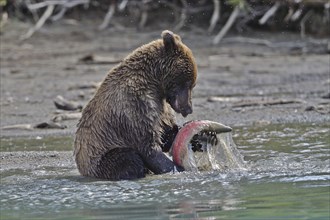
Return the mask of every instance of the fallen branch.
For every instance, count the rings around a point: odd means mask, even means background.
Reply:
[[[71,101],[67,100],[61,96],[60,95],[56,97],[54,101],[54,104],[58,110],[59,109],[69,111],[81,110],[82,109],[82,105],[76,102]]]
[[[229,43],[240,43],[249,44],[264,45],[270,47],[272,47],[272,42],[268,40],[255,38],[241,37],[233,37],[231,38],[227,38],[223,40],[224,42]]]
[[[300,22],[300,34],[302,39],[304,39],[306,37],[305,26],[306,21],[314,14],[313,10],[311,10],[307,12]]]
[[[148,17],[148,13],[146,9],[143,9],[140,20],[139,24],[139,28],[141,28],[142,29],[145,25]]]
[[[276,2],[264,15],[259,21],[260,26],[261,25],[264,25],[270,17],[272,17],[276,12],[280,6],[281,5],[280,2]]]
[[[101,83],[102,82],[90,82],[92,83],[81,84],[73,85],[68,88],[68,90],[84,89],[95,89],[99,88],[99,87]]]
[[[64,7],[69,8],[82,4],[88,4],[89,2],[89,0],[51,0],[49,1],[43,1],[38,3],[32,4],[27,4],[27,8],[30,10],[36,10],[47,6],[54,5],[52,6],[59,5],[60,5]]]
[[[304,103],[304,101],[295,99],[287,99],[267,98],[254,98],[247,100],[243,98],[235,97],[234,97],[213,96],[207,99],[207,101],[212,102],[228,102],[232,103],[232,107],[235,108],[242,107],[261,106],[278,105],[289,104],[300,103]]]
[[[82,114],[81,112],[76,112],[74,113],[65,113],[54,116],[52,120],[54,122],[58,122],[66,120],[71,120],[80,119]]]
[[[290,5],[297,4],[308,6],[319,6],[324,5],[329,3],[329,0],[268,0],[268,2],[281,2],[287,4],[292,4]]]
[[[64,129],[68,127],[66,125],[62,125],[58,123],[52,122],[44,122],[37,124],[33,126],[34,128],[43,129]]]
[[[32,14],[35,14],[35,11],[41,8],[46,7],[47,7],[45,11],[41,17],[37,22],[34,27],[30,28],[27,33],[22,36],[21,36],[20,40],[25,40],[29,38],[44,25],[44,24],[51,16],[55,8],[55,6],[61,6],[63,7],[61,11],[52,18],[52,20],[57,20],[61,18],[62,18],[65,13],[67,8],[71,8],[78,5],[83,4],[88,4],[90,0],[54,0],[52,1],[45,1],[33,4],[27,4],[27,8],[31,11]]]
[[[119,12],[120,11],[122,11],[126,8],[128,1],[128,0],[125,0],[121,1],[121,2],[118,7]]]
[[[314,106],[307,106],[305,109],[305,111],[315,111],[321,114],[329,114],[330,112],[330,103],[319,103],[318,105]]]
[[[66,13],[67,9],[74,7],[78,5],[84,4],[88,4],[89,2],[89,0],[71,0],[67,3],[61,4],[60,5],[62,8],[59,13],[55,14],[57,15],[52,16],[51,20],[54,21],[60,20],[64,15]]]
[[[35,26],[29,29],[28,32],[21,37],[21,40],[25,40],[31,37],[35,32],[41,28],[46,21],[52,14],[55,7],[53,4],[52,5],[48,5],[47,8],[42,16],[38,21]]]
[[[43,123],[33,124],[18,124],[14,125],[4,126],[0,129],[5,130],[16,130],[18,129],[25,130],[44,129],[64,129],[68,127],[66,125],[62,125],[58,123],[52,122],[41,122]]]
[[[163,0],[154,1],[150,0],[137,1],[137,0],[110,0],[102,2],[108,2],[108,10],[98,28],[102,30],[108,27],[110,23],[122,30],[125,28],[114,19],[117,13],[127,9],[126,17],[139,15],[137,24],[140,29],[144,27],[151,16],[155,14],[153,9],[160,10],[163,8],[169,8],[170,13],[175,16],[175,25],[174,29],[177,31],[184,27],[188,22],[188,18],[192,17],[196,14],[207,11],[213,10],[212,16],[208,22],[207,29],[209,33],[213,31],[219,22],[220,18],[225,17],[227,13],[221,14],[221,11],[225,11],[232,10],[231,14],[223,27],[213,39],[213,44],[218,44],[235,24],[237,31],[243,30],[249,26],[251,21],[252,25],[256,25],[255,20],[261,25],[266,24],[269,19],[274,16],[278,19],[288,23],[286,28],[291,29],[292,26],[296,27],[300,25],[302,37],[305,37],[305,27],[306,21],[310,16],[309,11],[314,9],[314,13],[323,16],[323,20],[314,22],[320,24],[320,28],[326,27],[329,23],[330,5],[330,0],[269,0],[265,1],[245,0],[228,0],[224,1],[216,0],[191,1],[185,0],[177,0],[173,1]],[[24,6],[16,10],[23,16],[27,15],[24,11],[20,12],[21,8],[27,8],[29,11],[28,16],[33,16],[36,23],[34,27],[29,29],[21,38],[22,41],[29,38],[44,25],[47,20],[57,21],[65,15],[69,9],[78,5],[88,5],[92,0],[19,0],[15,7]],[[287,9],[287,14],[281,14]],[[311,28],[311,32],[318,32]],[[94,4],[94,6],[99,6],[102,4]],[[37,14],[42,14],[41,19]],[[224,4],[224,2],[229,2],[229,4]],[[237,5],[236,7],[232,8],[233,5]],[[327,34],[329,31],[323,31]]]
[[[109,57],[101,56],[90,54],[91,55],[87,55],[79,59],[79,62],[81,62],[89,64],[116,64],[122,61],[123,60],[113,57]]]
[[[302,5],[300,8],[295,11],[291,17],[290,21],[291,19],[291,21],[295,21],[299,19],[302,14],[303,10],[303,9]]]
[[[39,20],[39,16],[37,12],[35,11],[37,10],[30,10],[30,11],[32,15],[33,21],[36,22]],[[27,6],[32,5],[31,0],[25,0],[26,2],[26,4]]]
[[[236,6],[230,16],[225,25],[215,37],[213,41],[213,44],[218,44],[226,34],[231,27],[235,21],[240,11],[240,7],[238,6]]]
[[[215,26],[218,21],[220,17],[220,4],[219,0],[213,0],[214,7],[213,9],[213,13],[211,18],[210,23],[208,30],[209,33],[213,31],[215,27]]]
[[[315,39],[311,38],[302,40],[303,41],[298,41],[276,42],[272,42],[268,40],[255,38],[237,37],[230,37],[232,38],[227,38],[223,40],[223,42],[228,43],[238,43],[249,44],[262,45],[271,48],[278,48],[295,49],[299,48],[303,49],[310,51],[318,51],[318,53],[328,53],[327,50],[328,52],[327,46],[329,45],[327,39],[323,40]]]
[[[216,96],[212,96],[208,98],[207,101],[210,102],[238,102],[240,99],[237,97],[230,97]]]
[[[99,30],[103,30],[109,26],[111,18],[112,18],[115,12],[115,10],[116,6],[115,1],[111,1],[111,3],[108,10],[107,14],[106,14],[102,23],[99,27]]]
[[[277,99],[262,99],[260,100],[246,100],[239,102],[233,104],[232,107],[234,108],[243,107],[260,106],[280,105],[287,104],[303,103],[304,102],[300,100],[295,100]]]
[[[5,130],[14,130],[18,129],[25,130],[33,130],[34,128],[35,127],[31,124],[15,124],[17,125],[12,125],[4,126],[0,129]]]
[[[178,31],[179,30],[184,26],[187,16],[187,10],[188,4],[186,0],[181,0],[181,2],[183,6],[181,10],[180,20],[178,24],[174,27],[174,30]]]
[[[2,16],[1,14],[0,17],[0,34],[1,32],[6,24],[7,24],[8,20],[8,13],[7,12],[3,12]]]
[[[51,17],[51,20],[54,21],[60,20],[64,15],[67,10],[67,8],[63,7],[59,12]]]

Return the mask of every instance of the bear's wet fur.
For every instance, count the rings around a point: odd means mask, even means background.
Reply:
[[[151,42],[136,49],[119,64],[110,71],[100,86],[96,93],[83,110],[76,133],[74,145],[74,154],[78,169],[82,175],[104,179],[117,180],[142,178],[150,171],[156,174],[171,172],[174,168],[174,163],[162,152],[168,150],[178,130],[172,110],[185,116],[192,113],[191,92],[196,83],[197,67],[191,50],[183,44],[179,36],[169,31],[162,31],[162,38]]]

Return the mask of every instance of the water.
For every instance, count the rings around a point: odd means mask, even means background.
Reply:
[[[206,138],[197,138],[199,145],[198,147],[194,146],[191,142],[188,145],[187,158],[189,162],[189,168],[185,167],[184,166],[185,170],[194,171],[209,171],[213,170],[224,171],[228,171],[241,170],[246,169],[246,165],[232,138],[231,132],[224,132],[226,133],[221,133],[210,135]]]
[[[72,162],[63,163],[59,166],[52,162],[59,160],[66,154],[71,158],[72,140],[64,137],[61,149],[63,156],[46,158],[49,162],[33,168],[8,170],[1,164],[1,190],[0,194],[1,208],[1,219],[239,219],[329,219],[330,187],[330,129],[329,124],[292,124],[290,125],[274,125],[255,127],[234,128],[234,140],[249,167],[247,171],[222,173],[218,171],[200,172],[187,172],[149,177],[135,181],[126,181],[112,182],[80,177]],[[29,150],[30,142],[46,145],[40,148],[35,143],[33,150],[49,152],[56,146],[48,147],[49,141],[45,139],[28,139],[20,142],[24,146],[19,146],[18,140],[1,140],[1,151],[10,151]],[[61,143],[60,139],[52,139],[51,143],[56,142]]]

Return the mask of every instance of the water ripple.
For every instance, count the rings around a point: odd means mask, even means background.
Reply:
[[[134,181],[122,181],[114,182],[97,180],[79,176],[75,167],[67,165],[56,167],[39,166],[34,169],[23,170],[19,169],[6,171],[1,173],[0,209],[3,219],[28,215],[33,219],[37,217],[44,219],[48,217],[45,213],[53,213],[52,219],[61,219],[55,213],[63,213],[73,219],[118,219],[122,217],[140,219],[197,218],[212,219],[218,216],[225,218],[238,218],[240,214],[247,213],[258,218],[257,212],[260,216],[279,215],[270,210],[277,210],[277,213],[286,213],[286,217],[292,217],[296,210],[308,210],[303,216],[317,217],[321,219],[328,216],[329,211],[328,204],[330,180],[330,143],[329,136],[330,128],[326,125],[310,126],[312,125],[272,125],[264,127],[242,128],[235,128],[234,139],[249,168],[243,171],[219,172],[214,171],[204,172],[186,172],[153,176]]]

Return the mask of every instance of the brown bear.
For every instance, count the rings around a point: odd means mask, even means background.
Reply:
[[[99,178],[113,180],[132,179],[144,177],[150,171],[156,174],[171,172],[174,168],[174,163],[163,153],[171,144],[178,129],[174,119],[173,110],[185,117],[192,113],[191,92],[196,83],[197,67],[191,50],[183,44],[179,36],[169,31],[162,31],[162,38],[151,42],[138,48],[130,54],[118,65],[110,71],[100,86],[96,93],[83,110],[76,133],[74,145],[74,154],[78,169],[82,175]]]

